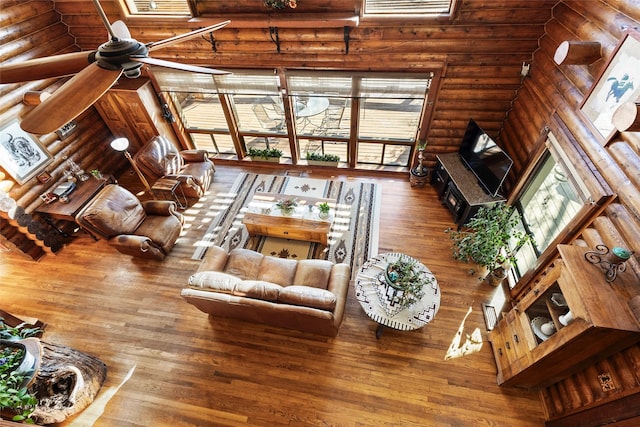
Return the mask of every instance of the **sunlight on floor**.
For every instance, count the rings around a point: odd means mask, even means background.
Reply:
[[[482,347],[483,343],[480,329],[476,328],[469,336],[467,333],[465,342],[461,344],[463,334],[466,320],[473,310],[470,306],[458,329],[450,345],[444,358],[444,360],[449,360],[471,354],[478,352]]]
[[[127,373],[121,383],[118,386],[102,389],[95,400],[71,422],[67,425],[71,426],[80,427],[92,426],[102,415],[107,405],[111,399],[126,382],[131,378],[136,368],[135,364]]]

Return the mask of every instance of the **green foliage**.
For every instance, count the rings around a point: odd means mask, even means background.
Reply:
[[[481,266],[485,266],[492,271],[505,261],[516,262],[515,253],[527,242],[532,240],[531,236],[514,228],[518,223],[518,217],[514,214],[514,208],[503,203],[499,203],[489,207],[483,206],[472,218],[467,225],[469,231],[460,231],[448,230],[450,238],[453,242],[452,250],[454,259],[466,262],[472,261]]]
[[[34,395],[30,394],[26,387],[19,387],[31,372],[21,372],[16,370],[19,366],[24,356],[25,350],[7,346],[0,349],[0,409],[11,409],[15,414],[12,420],[33,424],[33,420],[30,417],[37,404],[37,400]],[[0,339],[9,340],[16,340],[36,336],[42,332],[40,328],[10,327],[5,324],[2,318],[0,318]]]
[[[282,156],[283,152],[281,150],[274,148],[267,149],[249,148],[247,152],[247,155],[253,158],[263,158],[265,159],[274,157],[278,158]]]
[[[297,199],[295,198],[285,198],[278,200],[275,204],[275,206],[279,208],[283,213],[291,213],[298,205]]]
[[[333,162],[339,162],[341,158],[337,155],[330,154],[326,154],[311,152],[307,152],[306,155],[306,160],[318,161]]]
[[[431,283],[433,279],[425,275],[423,270],[417,266],[415,262],[411,260],[406,260],[401,258],[396,261],[388,264],[385,273],[385,277],[389,285],[396,289],[402,290],[403,292],[400,298],[399,302],[402,306],[406,307],[420,300],[424,295],[423,287]]]
[[[325,214],[330,212],[330,206],[327,202],[323,202],[318,205],[318,207],[320,212]]]

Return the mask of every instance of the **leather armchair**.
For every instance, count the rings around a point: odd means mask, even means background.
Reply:
[[[77,224],[96,238],[104,238],[121,253],[143,258],[162,260],[172,249],[181,233],[183,224],[183,217],[178,211],[174,201],[150,201],[140,202],[135,195],[117,184],[111,184],[104,187],[76,216]]]
[[[142,147],[134,156],[134,160],[151,185],[160,178],[168,178],[177,180],[181,182],[181,188],[187,198],[200,198],[209,187],[212,181],[215,171],[215,167],[212,161],[208,159],[206,150],[184,150],[180,151],[168,140],[162,136],[155,136]]]

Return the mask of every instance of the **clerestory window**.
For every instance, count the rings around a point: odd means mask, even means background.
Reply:
[[[187,0],[124,0],[126,6],[130,15],[170,15],[181,16],[190,15],[191,11]]]
[[[395,15],[445,15],[452,14],[456,0],[364,0],[364,14],[382,16],[386,15],[390,16]]]

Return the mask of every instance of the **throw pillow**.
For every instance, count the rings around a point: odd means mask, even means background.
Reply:
[[[336,296],[328,290],[302,286],[297,286],[295,285],[282,288],[279,294],[278,301],[282,303],[304,306],[314,308],[331,311],[335,308],[337,301]]]
[[[224,293],[233,294],[236,287],[241,281],[241,279],[231,275],[219,272],[207,271],[194,273],[189,279],[188,283],[190,287],[198,289],[214,291]]]

